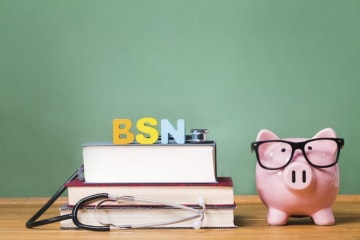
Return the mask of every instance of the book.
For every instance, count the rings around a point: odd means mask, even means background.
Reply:
[[[111,223],[115,225],[148,225],[145,227],[158,228],[193,228],[197,218],[187,221],[168,224],[169,225],[154,226],[152,225],[161,222],[169,222],[188,217],[194,216],[194,212],[187,211],[182,209],[159,206],[109,206],[100,209],[95,212],[93,205],[80,209],[78,213],[78,218],[81,223],[94,226],[104,226],[98,222],[107,223]],[[233,204],[231,205],[207,205],[204,216],[203,222],[201,226],[203,228],[234,228],[234,210],[236,206]],[[77,229],[76,225],[70,219],[59,222],[61,229]],[[60,215],[70,214],[72,210],[72,206],[64,205],[60,209]],[[196,208],[200,206],[189,206]]]
[[[216,144],[212,140],[205,143],[167,144],[131,144],[117,145],[110,143],[91,143],[82,145],[83,151],[84,177],[86,182],[99,183],[107,183],[111,182],[124,183],[140,183],[144,182],[153,183],[162,183],[166,182],[181,183],[207,183],[211,182],[213,183],[217,181],[216,164]]]
[[[107,193],[111,195],[125,196],[134,196],[138,198],[151,199],[157,201],[163,201],[181,204],[197,204],[199,198],[202,198],[206,204],[211,204],[230,205],[234,203],[233,181],[231,177],[218,177],[216,183],[139,183],[135,184],[121,183],[89,183],[81,181],[77,178],[64,185],[68,188],[68,205],[75,205],[78,201],[87,196],[99,193]]]

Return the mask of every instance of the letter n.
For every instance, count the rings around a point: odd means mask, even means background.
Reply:
[[[168,119],[162,119],[161,122],[161,143],[164,144],[168,144],[169,142],[169,134],[172,136],[177,144],[184,144],[185,142],[185,120],[183,119],[178,119],[177,122],[177,129],[175,129]]]

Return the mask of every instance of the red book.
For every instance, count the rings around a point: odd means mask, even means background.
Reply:
[[[218,177],[216,183],[91,183],[83,182],[77,179],[70,182],[65,185],[68,189],[68,205],[74,205],[81,199],[90,195],[101,193],[107,193],[111,195],[124,196],[132,196],[138,198],[149,199],[157,201],[162,201],[186,205],[197,205],[200,198],[203,199],[207,205],[233,205],[234,203],[233,183],[231,177]],[[132,205],[137,203],[135,202],[131,202]],[[144,205],[144,203],[138,203],[140,205]]]

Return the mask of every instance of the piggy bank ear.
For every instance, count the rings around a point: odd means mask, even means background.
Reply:
[[[261,141],[274,140],[278,140],[280,139],[277,135],[270,131],[266,129],[264,129],[260,131],[257,136],[256,141]],[[261,148],[258,148],[258,157],[261,159],[268,159],[269,157],[269,153],[268,155],[269,149],[274,147],[274,144],[263,144]]]
[[[274,140],[278,140],[280,139],[277,135],[270,131],[266,129],[264,129],[260,131],[257,136],[256,141],[261,141]]]
[[[334,130],[331,128],[326,128],[320,131],[316,134],[315,135],[313,138],[336,138],[336,134]]]
[[[313,148],[313,149],[317,149],[319,152],[323,152],[323,155],[319,156],[318,156],[316,161],[320,163],[322,161],[326,162],[329,158],[333,159],[337,153],[338,149],[337,145],[336,143],[332,141],[322,140],[323,141],[319,141],[313,142],[311,143]],[[326,128],[318,132],[313,138],[313,139],[318,138],[336,138],[336,134],[334,130],[330,128]]]

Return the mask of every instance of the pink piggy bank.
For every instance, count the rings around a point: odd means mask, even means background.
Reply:
[[[256,173],[256,183],[258,192],[261,199],[267,208],[267,220],[269,225],[285,225],[291,216],[310,216],[316,225],[334,225],[335,221],[332,209],[332,205],[336,198],[339,188],[339,170],[337,164],[340,150],[344,144],[344,139],[337,138],[334,130],[329,127],[320,131],[312,139],[295,138],[281,139],[271,131],[267,130],[261,130],[258,134],[256,141],[252,143],[252,148],[256,153],[257,158]]]

